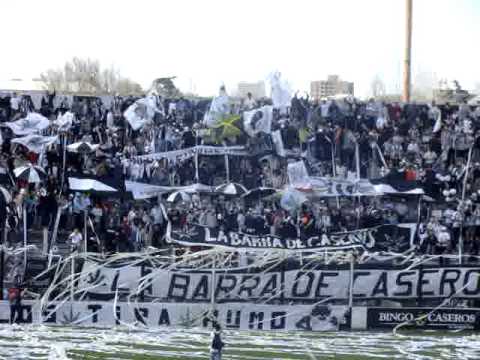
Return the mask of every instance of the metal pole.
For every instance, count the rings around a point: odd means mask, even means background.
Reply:
[[[360,180],[361,176],[360,171],[360,161],[359,150],[359,146],[358,141],[356,141],[355,146],[355,151],[356,169],[356,176],[357,180]]]
[[[212,277],[211,282],[212,280],[211,291],[211,314],[212,324],[217,321],[216,320],[214,316],[215,310],[215,299],[216,279],[216,274],[215,270],[216,266],[216,259],[217,253],[214,253],[213,257],[212,272]]]
[[[25,203],[24,202],[22,206],[23,208],[23,233],[24,253],[24,270],[26,270],[27,262],[27,215]]]
[[[460,228],[459,237],[459,264],[462,264],[463,250],[463,243],[464,241],[462,233],[463,233],[463,225],[464,221],[463,216],[465,212],[463,206],[464,208],[464,203],[465,199],[467,182],[468,182],[469,170],[470,168],[473,149],[473,145],[469,150],[468,154],[468,158],[465,171],[463,185],[461,202],[462,208],[460,209],[462,212],[462,220]]]
[[[198,151],[196,151],[195,156],[195,177],[196,183],[199,183],[199,166],[198,159],[199,161],[198,156]]]
[[[355,258],[353,253],[351,253],[350,256],[350,269],[349,288],[349,301],[348,305],[351,313],[351,310],[353,306],[353,292],[354,272],[354,268]]]
[[[227,154],[225,154],[225,160],[226,176],[226,182],[229,183],[230,181],[229,163],[229,159]],[[223,144],[225,148],[226,146],[225,141]]]
[[[4,251],[3,249],[4,243],[2,240],[2,244],[0,248],[0,291],[0,300],[3,300],[4,279]],[[6,229],[3,229],[3,231],[6,231]]]
[[[85,208],[84,213],[84,250],[86,254],[87,252],[87,219],[87,211]]]
[[[75,254],[72,255],[71,264],[71,273],[70,292],[70,300],[72,304],[74,300],[74,283],[75,265]]]
[[[406,24],[405,31],[406,29],[405,37],[405,48],[404,71],[403,98],[404,102],[410,102],[411,92],[411,57],[412,35],[412,0],[406,0]]]

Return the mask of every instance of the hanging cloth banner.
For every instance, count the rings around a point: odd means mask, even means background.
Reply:
[[[134,199],[145,199],[155,197],[159,195],[159,194],[176,191],[182,191],[188,193],[203,192],[207,192],[212,191],[212,188],[209,186],[201,184],[196,184],[185,186],[169,187],[171,186],[160,186],[130,181],[125,181],[125,185],[126,191],[131,192],[133,195]]]
[[[187,160],[193,157],[198,153],[199,155],[210,156],[230,155],[233,156],[247,156],[248,152],[241,146],[220,147],[214,146],[199,145],[194,147],[184,149],[165,152],[154,153],[140,156],[134,157],[134,159],[143,160],[157,160],[166,159],[174,162]]]
[[[402,253],[408,250],[413,246],[416,229],[416,224],[385,225],[346,232],[323,234],[305,239],[286,239],[271,235],[256,235],[224,231],[199,225],[191,224],[182,229],[174,229],[170,226],[167,235],[167,239],[173,242],[191,246],[220,246],[245,249],[274,249],[302,251],[311,250],[326,250],[331,251],[362,248],[372,251],[388,251]]]
[[[424,190],[415,183],[413,182],[404,181],[398,184],[389,183],[387,179],[383,179],[372,182],[366,179],[357,180],[349,181],[351,180],[320,177],[309,177],[310,187],[307,188],[312,191],[314,195],[319,197],[348,196],[379,196],[387,194],[424,195]],[[298,189],[303,186],[295,185]]]

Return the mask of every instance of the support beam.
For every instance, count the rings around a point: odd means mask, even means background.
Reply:
[[[405,48],[404,71],[403,98],[404,102],[410,102],[411,96],[411,57],[412,35],[412,0],[406,0],[406,19]]]

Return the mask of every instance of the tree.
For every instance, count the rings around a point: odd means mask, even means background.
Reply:
[[[47,89],[51,91],[56,90],[62,92],[71,92],[89,94],[121,94],[119,95],[142,94],[142,87],[137,83],[129,79],[122,76],[118,70],[113,67],[102,69],[98,60],[75,58],[67,62],[62,69],[50,69],[40,75],[40,77]]]
[[[384,83],[382,79],[381,79],[379,75],[376,75],[372,81],[371,84],[371,89],[372,97],[375,98],[379,98],[385,96],[386,92],[386,88]]]
[[[158,78],[153,81],[150,90],[155,92],[159,95],[166,98],[175,98],[181,96],[182,94],[178,88],[175,85],[173,81],[176,77],[170,77]]]

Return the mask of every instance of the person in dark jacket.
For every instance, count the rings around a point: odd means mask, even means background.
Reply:
[[[211,355],[210,359],[213,360],[221,360],[222,356],[222,350],[225,345],[221,338],[221,328],[219,324],[215,322],[213,326],[212,338],[212,342],[210,352],[211,350]]]
[[[22,299],[24,290],[19,279],[17,279],[12,287],[8,289],[8,298],[10,306],[10,324],[17,323],[17,324],[23,321],[22,306]]]

